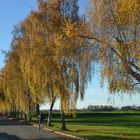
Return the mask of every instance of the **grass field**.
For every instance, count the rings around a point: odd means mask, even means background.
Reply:
[[[77,136],[78,136],[91,140],[140,140],[140,112],[102,112],[100,113],[78,113],[76,118],[71,118],[67,117],[66,121],[67,123],[68,131],[64,131],[63,132]],[[61,127],[60,120],[60,115],[58,114],[54,114],[53,121],[53,127],[50,128],[54,130],[62,131],[60,128]]]

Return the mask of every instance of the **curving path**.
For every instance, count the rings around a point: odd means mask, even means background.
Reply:
[[[5,117],[0,117],[0,140],[73,140],[70,138],[65,137],[65,138],[52,132],[43,132],[38,130],[38,128],[35,128],[30,125],[28,125],[22,122],[16,121],[18,120],[9,119]]]

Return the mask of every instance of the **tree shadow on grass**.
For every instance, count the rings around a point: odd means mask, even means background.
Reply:
[[[80,124],[94,125],[98,126],[102,125],[103,126],[134,126],[139,127],[140,125],[139,119],[135,119],[131,118],[132,119],[126,119],[122,117],[117,117],[115,118],[111,117],[113,118],[105,117],[100,117],[91,119],[87,120],[89,119],[85,120],[80,119],[74,120],[66,120],[67,123]],[[57,122],[57,123],[60,121],[54,121],[52,122]]]
[[[140,119],[140,114],[135,113],[131,113],[127,112],[129,113],[125,112],[127,113],[91,113],[87,114],[85,113],[76,115],[79,116],[75,119],[71,118],[72,117],[67,117],[66,119],[66,123],[72,123],[78,125],[76,124],[80,124],[84,125],[82,124],[92,125],[101,126],[99,125],[106,126],[133,126],[138,127],[140,126],[139,117]],[[60,119],[56,119],[52,118],[52,123],[61,123],[61,120]],[[46,120],[43,122],[47,122],[47,120]],[[136,119],[133,118],[137,117],[136,118]],[[36,122],[34,121],[33,121],[31,122]]]
[[[83,132],[88,131],[88,129],[84,129],[72,130],[69,129],[68,131],[71,132]]]
[[[131,139],[133,138],[127,138],[123,137],[125,138],[112,136],[106,136],[96,135],[94,136],[86,136],[85,138],[89,140],[133,140]],[[134,140],[139,140],[137,139],[133,139]]]

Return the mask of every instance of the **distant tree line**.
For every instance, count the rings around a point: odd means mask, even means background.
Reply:
[[[118,107],[114,107],[110,105],[90,105],[86,108],[81,109],[77,110],[80,112],[81,111],[140,111],[140,106],[133,106],[135,105],[131,106],[126,106]]]

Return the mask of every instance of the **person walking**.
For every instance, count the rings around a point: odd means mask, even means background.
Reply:
[[[41,112],[38,117],[39,125],[39,130],[44,130],[44,120],[45,118]]]

